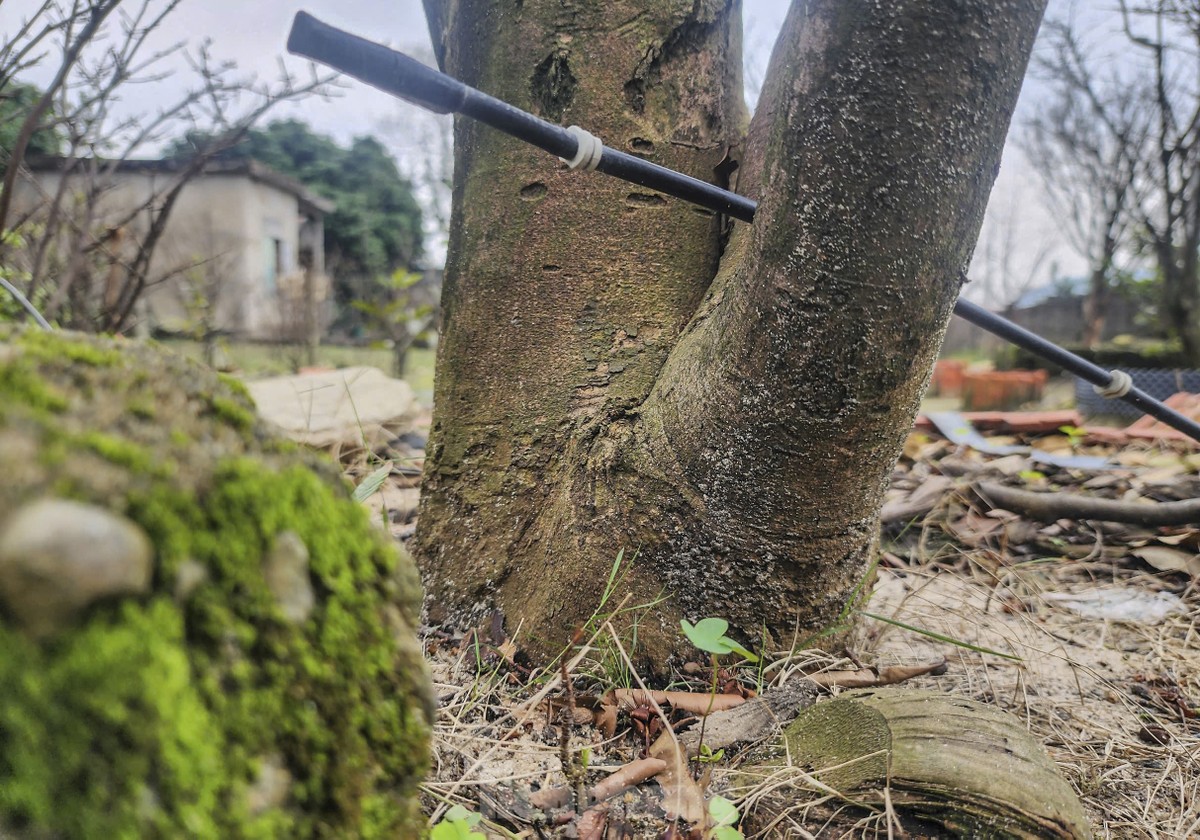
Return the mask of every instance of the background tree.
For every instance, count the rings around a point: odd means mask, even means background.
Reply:
[[[1050,268],[1053,276],[1053,256],[1056,244],[1049,230],[1029,230],[1027,207],[1032,199],[1023,191],[1014,190],[1002,195],[996,190],[992,193],[985,215],[985,221],[972,258],[968,293],[976,300],[995,309],[1004,309],[1011,306],[1026,292],[1035,287],[1044,275],[1043,269]]]
[[[378,131],[396,153],[400,169],[411,185],[421,208],[427,266],[443,265],[449,231],[453,177],[453,120],[451,116],[400,106],[395,113],[380,121]],[[418,49],[408,53],[430,66],[437,66],[432,51]]]
[[[665,589],[670,599],[640,626],[639,637],[652,657],[677,646],[676,619],[720,615],[742,640],[786,645],[833,625],[869,566],[884,486],[913,420],[977,234],[1043,4],[1037,0],[968,0],[949,7],[934,0],[796,0],[784,25],[747,135],[742,97],[738,2],[582,3],[566,19],[557,0],[528,0],[519,6],[426,0],[436,53],[448,73],[553,121],[585,125],[612,146],[710,181],[737,164],[740,191],[760,200],[756,223],[737,227],[722,254],[723,223],[710,214],[627,183],[567,171],[531,147],[463,119],[456,124],[454,200],[433,418],[417,537],[432,619],[471,620],[496,606],[521,624],[527,649],[544,654],[558,650],[596,606],[619,548],[637,556],[624,585],[645,600]]]
[[[1051,52],[1040,66],[1052,89],[1042,128],[1034,128],[1037,150],[1048,157],[1047,167],[1058,166],[1056,190],[1073,206],[1080,208],[1094,279],[1098,270],[1111,269],[1110,253],[1149,254],[1161,281],[1161,308],[1165,328],[1195,365],[1200,365],[1200,84],[1200,3],[1196,0],[1157,0],[1137,6],[1121,0],[1111,19],[1119,28],[1126,72],[1107,71],[1107,55],[1090,51],[1073,19],[1051,27]]]
[[[382,302],[355,301],[354,306],[366,315],[368,325],[385,335],[391,343],[393,358],[393,375],[399,378],[404,376],[409,352],[418,341],[427,337],[436,320],[438,288],[423,282],[423,274],[416,272],[398,270],[383,282],[389,298]]]
[[[28,298],[43,301],[45,316],[76,328],[121,331],[133,322],[136,303],[147,286],[188,269],[188,265],[155,268],[155,255],[180,192],[221,150],[234,143],[276,104],[323,89],[326,79],[297,80],[285,72],[274,83],[238,76],[234,65],[214,59],[206,42],[187,54],[196,80],[180,97],[150,114],[127,111],[122,103],[132,85],[159,78],[164,59],[185,49],[183,44],[157,51],[151,46],[155,34],[182,0],[103,0],[98,2],[45,0],[0,49],[0,89],[9,89],[20,75],[37,64],[56,67],[53,78],[37,100],[20,108],[21,119],[6,159],[0,203],[0,259],[19,268]],[[188,130],[210,138],[157,183],[138,206],[114,213],[105,208],[115,173],[123,163]],[[59,179],[52,191],[43,191],[25,168],[26,156],[48,132],[61,137]],[[38,199],[19,212],[14,204],[17,183],[24,179]]]
[[[35,85],[12,83],[0,90],[0,162],[7,171],[8,158],[15,146],[22,124],[44,94]],[[27,148],[27,154],[36,155],[58,154],[63,141],[58,132],[51,128],[39,128],[31,135]]]
[[[423,254],[422,214],[410,182],[400,174],[395,162],[381,143],[370,136],[355,138],[348,149],[340,146],[331,138],[315,132],[299,120],[274,121],[264,129],[247,131],[244,137],[218,154],[221,160],[254,159],[296,179],[336,204],[335,211],[325,218],[326,267],[334,282],[335,299],[341,310],[340,324],[345,328],[361,322],[351,305],[354,300],[385,307],[394,300],[389,280],[395,271],[407,271],[418,264]],[[189,156],[212,141],[203,133],[193,133],[169,147],[168,156]]]
[[[1151,109],[1145,104],[1154,98],[1144,79],[1126,76],[1091,56],[1073,21],[1049,21],[1043,30],[1046,48],[1035,58],[1035,70],[1045,81],[1045,93],[1034,116],[1024,126],[1021,145],[1040,176],[1069,245],[1089,263],[1089,283],[1084,305],[1084,344],[1093,348],[1102,341],[1109,300],[1120,275],[1117,258],[1121,252],[1131,256],[1136,247],[1137,209],[1148,205],[1146,164],[1151,126]]]
[[[45,0],[36,12],[23,22],[15,35],[0,50],[0,87],[8,87],[19,73],[41,61],[47,53],[39,51],[43,44],[56,37],[61,39],[60,55],[54,77],[38,99],[32,103],[16,131],[5,163],[6,167],[0,197],[0,244],[8,230],[8,218],[13,202],[16,179],[30,142],[35,134],[52,128],[44,122],[51,113],[55,96],[64,96],[72,75],[78,70],[85,49],[101,31],[106,20],[120,4],[121,0],[102,0],[94,3],[74,0],[69,8],[51,0]],[[126,40],[126,49],[112,51],[113,79],[128,72],[128,66],[140,45],[134,31],[127,29],[131,37]],[[155,29],[153,22],[147,31]]]

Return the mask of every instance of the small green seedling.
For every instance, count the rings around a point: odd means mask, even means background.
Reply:
[[[1027,469],[1019,472],[1019,477],[1028,482],[1035,482],[1045,479],[1045,474],[1037,470],[1031,469]]]
[[[722,619],[709,617],[702,619],[695,626],[685,619],[681,619],[681,627],[684,634],[697,648],[710,653],[712,675],[710,691],[709,712],[715,700],[717,689],[718,665],[717,657],[729,653],[736,653],[749,662],[757,662],[759,658],[725,635],[728,628],[728,622]],[[700,761],[717,762],[723,753],[720,749],[715,753],[708,749],[706,758],[704,739],[707,711],[701,722],[699,742]]]
[[[486,840],[485,835],[472,830],[482,819],[482,815],[470,811],[460,805],[455,805],[448,810],[443,818],[437,825],[433,826],[430,836],[432,840]]]
[[[705,618],[693,625],[685,619],[681,619],[681,627],[684,634],[694,646],[715,656],[731,653],[736,653],[749,662],[757,662],[759,658],[725,635],[729,625],[727,621],[719,618]]]
[[[720,796],[715,796],[708,802],[708,812],[713,824],[712,831],[706,836],[714,840],[743,840],[743,834],[735,827],[740,817],[738,809],[730,800]]]
[[[698,759],[701,763],[716,763],[721,761],[724,757],[724,749],[719,749],[714,752],[707,744],[700,744]]]
[[[1069,444],[1073,449],[1078,447],[1079,445],[1088,434],[1086,429],[1070,425],[1059,426],[1058,431],[1067,436],[1069,440]]]

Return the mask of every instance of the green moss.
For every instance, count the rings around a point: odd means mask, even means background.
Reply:
[[[293,441],[281,438],[267,443],[267,445],[270,451],[279,454],[294,454],[302,451],[301,446]]]
[[[73,340],[70,333],[63,333],[37,330],[24,332],[19,343],[26,355],[32,359],[74,363],[101,367],[105,367],[119,364],[122,357],[113,340],[97,339],[87,343],[83,343]]]
[[[164,464],[156,460],[152,452],[126,440],[96,431],[88,431],[75,438],[78,445],[95,453],[116,465],[127,467],[136,473],[150,475],[163,474],[165,470]]]
[[[157,410],[152,402],[142,400],[135,397],[130,399],[127,408],[130,414],[139,419],[144,420],[154,420],[157,415]]]
[[[252,410],[247,408],[234,399],[217,395],[213,395],[209,400],[210,408],[216,416],[236,428],[243,430],[251,428],[255,421],[255,416]]]
[[[371,525],[331,467],[269,437],[238,395],[193,364],[131,345],[119,365],[103,368],[60,365],[62,354],[33,366],[25,353],[14,360],[36,379],[70,394],[63,417],[24,402],[0,421],[0,437],[42,441],[34,458],[1,469],[37,465],[26,477],[0,485],[0,515],[33,495],[61,495],[115,508],[145,529],[155,548],[155,574],[150,597],[95,603],[77,628],[64,628],[50,641],[34,641],[0,617],[0,837],[235,838],[417,837],[424,831],[415,789],[426,768],[431,705],[429,681],[412,633],[420,596],[411,569],[399,569],[397,552]],[[265,582],[263,558],[284,531],[294,532],[306,546],[316,606],[303,623],[290,623]],[[285,769],[289,780],[284,800],[252,809],[258,775],[267,761]],[[172,431],[129,419],[128,401],[192,407],[172,414]],[[203,580],[179,602],[176,595],[184,563],[204,569]],[[5,379],[0,375],[0,405],[10,405]],[[131,394],[132,368],[145,376]],[[101,455],[105,468],[77,453]]]
[[[394,557],[372,534],[359,507],[336,499],[331,489],[303,466],[272,475],[253,459],[238,459],[220,466],[202,511],[188,497],[169,492],[131,501],[131,516],[145,527],[162,553],[163,569],[172,577],[183,559],[198,561],[212,576],[192,597],[187,610],[196,650],[216,676],[202,692],[225,732],[227,771],[232,778],[252,779],[255,761],[264,754],[282,752],[307,803],[335,812],[357,811],[361,778],[355,766],[379,779],[413,778],[424,769],[423,752],[411,748],[423,738],[424,720],[400,713],[388,696],[412,691],[390,673],[395,665],[386,632],[377,618],[385,601]],[[302,629],[288,625],[262,578],[261,561],[276,534],[290,530],[298,534],[310,551],[313,577],[331,597]],[[394,796],[384,798],[393,803],[387,820],[393,829],[405,815]],[[296,824],[288,836],[314,836],[315,826]],[[279,721],[280,732],[264,731],[263,720]],[[272,664],[266,669],[254,665],[265,657]]]
[[[45,382],[22,360],[14,363],[0,363],[0,393],[5,394],[5,400],[31,408],[56,413],[65,411],[69,405],[65,395]]]
[[[250,393],[243,382],[239,378],[222,373],[218,373],[218,379],[226,388],[234,394],[247,400],[251,399]]]
[[[126,603],[48,650],[0,624],[0,686],[0,813],[16,826],[27,824],[73,837],[137,837],[139,830],[151,829],[151,836],[167,836],[172,826],[186,827],[188,837],[220,838],[214,817],[219,801],[223,747],[220,730],[191,683],[182,621],[175,607],[161,598],[142,604]]]

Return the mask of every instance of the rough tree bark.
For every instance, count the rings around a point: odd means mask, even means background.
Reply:
[[[737,189],[761,201],[755,224],[736,228],[725,248],[723,221],[673,199],[600,176],[567,172],[539,151],[464,120],[456,126],[456,175],[433,422],[417,541],[433,620],[475,621],[494,606],[522,625],[526,650],[555,653],[596,607],[618,549],[637,556],[626,584],[639,598],[669,595],[638,637],[652,657],[678,646],[677,617],[724,616],[743,638],[781,643],[833,623],[867,566],[874,545],[883,488],[915,414],[978,230],[1043,4],[1042,0],[796,1],[784,27],[744,149],[738,0],[575,2],[552,0],[425,0],[443,68],[467,82],[558,122],[582,124],[616,147],[718,183],[738,164]]]

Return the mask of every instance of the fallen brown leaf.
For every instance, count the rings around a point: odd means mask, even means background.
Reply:
[[[955,537],[961,542],[967,545],[976,546],[983,544],[987,537],[1003,527],[1004,522],[972,511],[957,520],[950,522],[948,527]]]
[[[616,731],[617,721],[617,707],[615,704],[605,705],[602,704],[599,709],[593,712],[594,718],[593,724],[602,734],[606,741],[614,737]]]
[[[934,475],[925,480],[917,489],[903,497],[890,500],[881,509],[881,521],[886,524],[906,521],[926,515],[936,508],[946,494],[954,487],[955,483],[952,479],[938,475]]]
[[[598,806],[590,809],[581,816],[576,823],[576,827],[580,840],[604,840],[604,835],[607,824],[607,806]]]
[[[687,757],[672,732],[664,732],[649,749],[649,756],[664,762],[666,766],[655,778],[663,789],[663,807],[670,818],[679,818],[694,824],[705,819],[706,812],[703,793],[689,772]]]
[[[1200,532],[1193,530],[1189,530],[1181,533],[1162,535],[1157,537],[1158,541],[1165,545],[1176,546],[1186,543],[1196,544]]]
[[[1171,572],[1181,572],[1194,577],[1200,577],[1200,557],[1194,553],[1162,545],[1148,545],[1131,550],[1130,554],[1141,559],[1158,571]]]
[[[644,758],[632,762],[623,766],[614,772],[591,788],[590,795],[592,801],[601,802],[660,773],[667,768],[667,762],[657,758]]]
[[[823,687],[866,688],[896,684],[918,676],[933,673],[937,674],[944,673],[947,661],[943,658],[936,662],[904,666],[888,666],[881,668],[867,667],[851,671],[827,671],[811,675],[807,678]]]

